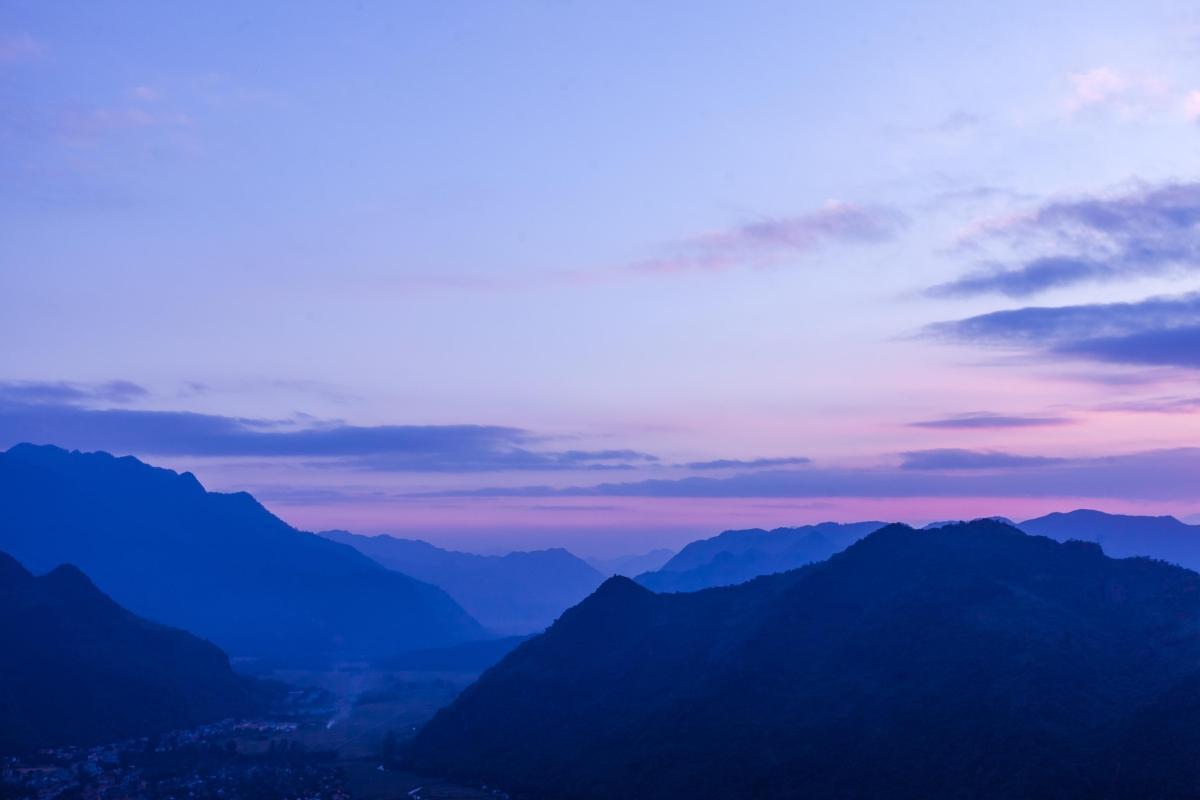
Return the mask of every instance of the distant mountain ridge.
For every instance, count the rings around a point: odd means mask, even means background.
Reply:
[[[768,531],[760,529],[725,531],[717,536],[690,543],[658,570],[637,575],[637,582],[657,592],[695,591],[716,586],[734,585],[762,575],[785,571],[828,557],[884,524],[874,521],[859,523],[827,523]],[[1063,541],[1072,539],[1101,543],[1108,554],[1118,557],[1146,556],[1200,570],[1200,525],[1186,524],[1173,517],[1120,515],[1085,509],[1062,513],[1055,513],[1018,523],[1001,516],[983,518]],[[946,520],[925,524],[924,530],[962,524],[962,520]]]
[[[1080,509],[1069,512],[1057,512],[1019,523],[1018,527],[1027,532],[1051,537],[1060,541],[1075,539],[1098,542],[1108,554],[1116,557],[1147,556],[1174,563],[1200,571],[1200,525],[1189,525],[1171,516],[1142,516],[1113,514],[1087,509]]]
[[[366,536],[335,530],[320,533],[326,539],[348,545],[385,566],[440,587],[490,630],[507,635],[517,635],[540,632],[564,611],[591,593],[605,578],[596,569],[563,548],[508,553],[502,556],[489,556],[446,550],[420,540],[398,538],[386,535]]]
[[[214,641],[232,654],[286,661],[369,657],[484,638],[487,631],[440,589],[383,567],[351,548],[293,528],[270,513],[247,494],[207,493],[193,475],[152,467],[132,457],[117,458],[105,453],[70,452],[51,446],[18,445],[0,455],[0,547],[37,572],[65,563],[78,564],[102,590],[136,614],[185,629]]]
[[[726,531],[714,537],[690,543],[656,571],[641,574],[636,577],[637,582],[656,592],[684,592],[719,586],[738,584],[759,576],[785,571],[825,559],[866,535],[884,526],[884,522],[869,521],[854,523],[829,522],[790,528],[735,530]]]
[[[91,744],[153,733],[253,713],[265,703],[250,681],[235,674],[221,649],[186,632],[143,620],[117,605],[76,568],[65,564],[37,578],[8,554],[0,553],[0,708],[0,753],[67,744]]]
[[[624,578],[612,578],[543,634],[523,643],[427,724],[414,741],[408,759],[413,768],[487,783],[528,798],[676,797],[865,798],[1075,798],[1194,797],[1200,778],[1200,574],[1147,559],[1111,560],[1093,543],[1055,541],[984,520],[925,531],[894,524],[876,531],[826,561],[730,587],[681,594],[655,594]]]
[[[675,551],[665,548],[658,548],[645,553],[603,558],[594,557],[584,559],[604,576],[621,575],[632,577],[647,572],[658,570],[663,566],[675,555]]]
[[[921,528],[921,530],[930,530],[953,525],[962,524],[969,520],[941,520],[928,523]],[[984,519],[1005,524],[1011,526],[1016,527],[1016,523],[1012,520],[1006,517],[1000,516],[990,516],[976,519]]]

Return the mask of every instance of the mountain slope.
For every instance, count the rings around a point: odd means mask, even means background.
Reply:
[[[119,607],[74,566],[61,566],[37,578],[9,556],[0,552],[0,724],[0,753],[65,744],[89,744],[140,735],[251,713],[261,704],[249,682],[234,674],[224,653],[215,646],[183,631],[148,622]]]
[[[827,522],[814,525],[770,530],[756,529],[726,531],[715,537],[690,543],[658,570],[636,576],[637,582],[656,592],[687,592],[712,587],[738,584],[759,576],[786,571],[827,558],[862,537],[884,526],[883,522],[837,523]]]
[[[488,628],[503,634],[524,634],[541,631],[566,609],[583,599],[602,582],[603,576],[590,565],[561,548],[487,556],[445,550],[423,541],[382,536],[362,536],[343,531],[326,531],[320,535],[333,541],[349,545],[385,566],[441,587]]]
[[[1171,562],[1193,569],[1200,569],[1200,526],[1186,524],[1171,516],[1139,516],[1117,515],[1091,510],[1077,510],[1067,513],[1054,513],[1019,523],[1019,527],[1027,532],[1046,536],[1061,541],[1072,539],[1097,542],[1104,548],[1105,552],[1116,557],[1147,556]]]
[[[731,587],[681,594],[655,594],[626,579],[613,578],[543,634],[521,645],[426,725],[414,742],[409,760],[417,768],[476,779],[534,798],[671,797],[1011,798],[1172,796],[1173,787],[1195,787],[1200,769],[1186,747],[1168,747],[1160,733],[1150,740],[1164,745],[1153,769],[1147,769],[1126,751],[1197,678],[1200,662],[1200,574],[1146,559],[1110,560],[1092,543],[1061,544],[987,520],[922,532],[894,524],[876,532],[825,562]],[[1188,719],[1175,722],[1195,743],[1199,704],[1190,701]]]
[[[104,453],[70,453],[57,448],[19,445],[0,455],[0,546],[36,572],[64,563],[76,564],[121,605],[142,616],[188,630],[213,641],[236,656],[259,656],[285,661],[374,656],[483,638],[483,628],[440,589],[384,568],[349,547],[289,527],[246,494],[208,493],[190,473],[179,474],[147,465],[131,457],[116,458]]]

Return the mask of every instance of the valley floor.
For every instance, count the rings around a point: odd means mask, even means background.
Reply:
[[[494,789],[458,785],[383,767],[385,740],[399,745],[477,676],[473,673],[426,673],[385,671],[358,664],[344,664],[327,671],[279,671],[269,676],[306,689],[291,692],[289,711],[268,719],[234,720],[88,748],[66,747],[0,760],[0,800],[165,800],[184,797],[194,800],[437,800],[504,800],[505,794]]]

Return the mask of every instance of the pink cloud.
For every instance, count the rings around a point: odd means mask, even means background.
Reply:
[[[1108,110],[1127,117],[1137,117],[1157,108],[1161,108],[1170,102],[1172,91],[1169,83],[1164,79],[1153,76],[1131,76],[1106,65],[1085,71],[1068,75],[1067,79],[1072,89],[1065,102],[1067,112],[1072,115],[1091,110]]]
[[[895,209],[832,201],[819,209],[795,216],[767,218],[724,230],[696,236],[678,243],[668,255],[640,262],[633,266],[637,271],[656,272],[717,271],[747,266],[770,266],[790,257],[807,253],[830,243],[874,243],[892,238],[904,222],[904,217]]]
[[[163,111],[156,112],[137,107],[100,107],[68,112],[59,119],[57,130],[61,138],[69,143],[79,144],[90,143],[106,134],[119,131],[160,128],[186,128],[192,126],[192,119],[184,113]]]
[[[0,36],[0,62],[18,62],[34,60],[44,53],[44,46],[27,34],[20,34],[13,36]]]
[[[129,93],[132,98],[141,102],[154,102],[161,99],[161,93],[152,87],[144,85],[139,85],[131,89]]]
[[[1200,90],[1194,90],[1187,93],[1184,98],[1182,104],[1185,117],[1191,122],[1200,122]]]

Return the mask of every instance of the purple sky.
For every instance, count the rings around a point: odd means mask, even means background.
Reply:
[[[118,3],[61,8],[0,0],[0,447],[26,440],[127,454],[195,473],[213,490],[247,489],[294,525],[399,533],[482,551],[561,543],[588,555],[644,550],[729,528],[871,518],[912,521],[999,514],[1018,518],[1078,506],[1188,516],[1200,511],[1200,200],[1200,11],[1184,3],[939,3],[751,4],[371,3],[213,9],[208,3]]]

